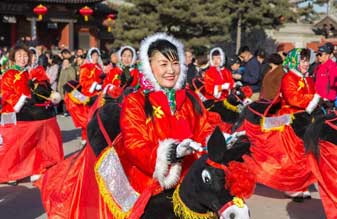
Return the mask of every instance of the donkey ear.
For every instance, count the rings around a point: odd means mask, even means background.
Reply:
[[[215,162],[220,163],[222,162],[224,158],[225,152],[227,150],[225,137],[223,136],[222,132],[218,126],[217,126],[213,132],[207,143],[208,153],[208,158]]]

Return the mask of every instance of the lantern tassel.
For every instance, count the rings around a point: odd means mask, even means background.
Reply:
[[[108,28],[108,32],[112,32],[112,27],[109,26]]]
[[[40,13],[38,16],[38,21],[41,21],[43,17]]]
[[[84,16],[84,21],[87,22],[88,20],[88,16]]]

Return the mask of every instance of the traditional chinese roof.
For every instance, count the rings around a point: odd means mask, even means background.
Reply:
[[[10,2],[31,3],[37,3],[35,4],[42,3],[59,4],[91,4],[101,2],[104,0],[4,0]]]

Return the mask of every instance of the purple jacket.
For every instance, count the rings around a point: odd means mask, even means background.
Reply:
[[[336,99],[337,91],[337,64],[330,59],[327,61],[319,65],[316,70],[316,76],[315,87],[316,91],[321,97],[329,100],[332,101]]]

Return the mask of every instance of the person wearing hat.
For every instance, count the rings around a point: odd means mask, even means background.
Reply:
[[[41,181],[43,185],[39,185],[46,211],[49,217],[55,217],[61,215],[65,218],[116,218],[117,212],[107,210],[115,202],[112,196],[107,196],[98,192],[103,192],[107,185],[101,175],[99,169],[104,162],[107,175],[113,174],[117,166],[122,169],[132,187],[132,193],[143,195],[141,201],[146,201],[149,197],[167,189],[176,187],[190,166],[198,157],[191,152],[201,150],[201,145],[205,145],[206,137],[210,135],[214,129],[208,122],[208,113],[196,94],[190,90],[185,88],[186,73],[185,69],[183,43],[165,33],[158,33],[143,39],[140,48],[140,57],[142,64],[142,73],[145,79],[150,86],[141,88],[125,97],[122,106],[120,118],[121,132],[107,148],[97,159],[90,146],[86,146],[81,152],[69,158],[46,173]],[[126,191],[128,183],[118,185],[118,191],[115,192],[116,198],[122,198]],[[109,154],[113,151],[117,152],[121,165],[117,164]],[[116,174],[116,179],[121,180],[124,175]],[[97,174],[95,178],[94,168]],[[97,183],[97,179],[102,183]]]
[[[102,82],[101,75],[103,72],[102,65],[102,61],[100,57],[101,54],[98,48],[92,48],[88,51],[86,60],[84,64],[80,66],[80,73],[79,82],[82,87],[82,88],[81,92],[85,95],[90,97],[94,96],[98,94],[102,88]]]
[[[235,56],[228,59],[228,66],[229,68],[232,72],[232,74],[240,74],[242,75],[244,71],[244,67],[240,65],[242,64],[241,59],[237,56]]]
[[[114,87],[120,87],[125,88],[128,86],[134,88],[139,84],[139,72],[136,66],[135,65],[137,57],[137,56],[136,52],[134,48],[130,46],[122,46],[118,53],[118,58],[119,62],[116,67],[112,68],[107,74],[104,80],[103,84],[103,88],[107,86],[108,85],[113,85],[108,89],[112,89]]]
[[[230,90],[234,85],[234,81],[232,75],[230,71],[224,67],[225,61],[225,55],[223,51],[220,47],[216,47],[211,50],[209,55],[210,65],[209,69],[205,73],[204,80],[205,88],[205,92],[204,96],[208,99],[221,100],[225,99],[228,95]]]
[[[332,48],[328,47],[330,46],[326,44],[318,48],[317,55],[317,57],[320,64],[317,66],[315,76],[315,87],[316,91],[323,99],[331,102],[335,101],[337,94],[337,64],[331,59],[331,55],[333,51],[333,46]]]

